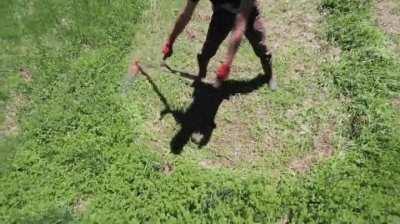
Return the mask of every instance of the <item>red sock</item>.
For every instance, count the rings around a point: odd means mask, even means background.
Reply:
[[[222,81],[226,80],[229,76],[230,70],[231,69],[230,65],[224,64],[222,64],[217,71],[217,78]]]

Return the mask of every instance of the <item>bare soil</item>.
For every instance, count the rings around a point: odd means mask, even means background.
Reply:
[[[294,170],[295,172],[303,174],[310,170],[314,165],[318,163],[328,159],[334,155],[335,148],[332,142],[333,135],[335,131],[333,124],[332,127],[325,130],[314,140],[314,150],[310,153],[299,159],[299,158],[294,159],[289,165],[290,169]]]
[[[400,12],[399,3],[395,3],[395,1],[389,0],[378,0],[376,10],[378,22],[382,29],[386,32],[390,34],[393,34],[400,35]]]
[[[26,103],[26,98],[24,95],[20,94],[14,94],[11,99],[6,108],[6,116],[4,124],[0,127],[0,135],[7,136],[13,136],[17,135],[19,130],[18,125],[17,116],[18,112]]]
[[[392,42],[391,46],[394,51],[400,54],[400,2],[393,0],[379,0],[376,5],[376,12],[377,22],[383,31],[387,33],[389,37],[391,37]]]

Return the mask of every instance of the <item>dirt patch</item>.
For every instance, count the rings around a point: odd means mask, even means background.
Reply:
[[[223,154],[236,161],[245,161],[249,162],[254,160],[254,158],[258,158],[256,148],[257,141],[253,138],[251,134],[249,125],[244,122],[239,120],[227,121],[217,117],[217,124],[222,128],[216,129],[214,136],[210,143],[211,146],[213,146],[213,151],[218,154]],[[221,114],[224,112],[221,110]]]
[[[20,74],[22,78],[25,82],[31,82],[32,80],[32,73],[29,69],[25,68],[21,68],[19,71]]]
[[[320,48],[320,44],[316,34],[317,34],[318,25],[321,17],[319,13],[315,10],[310,13],[310,10],[303,9],[288,3],[283,2],[277,3],[271,0],[268,0],[264,6],[266,26],[270,40],[272,50],[284,51],[291,47],[291,42],[294,41],[303,46],[316,49]],[[269,5],[276,5],[275,9],[271,9]],[[305,10],[309,13],[304,14]],[[309,7],[304,5],[302,7]]]
[[[398,98],[393,99],[392,103],[395,108],[399,110],[400,110],[400,97],[396,97]]]
[[[332,127],[326,129],[322,131],[322,134],[314,139],[314,150],[309,154],[299,159],[296,159],[289,163],[289,168],[298,173],[305,173],[309,171],[314,165],[320,162],[328,159],[334,155],[335,148],[334,147],[332,141],[334,134],[334,126],[330,126]]]
[[[235,164],[236,163],[232,160],[228,158],[220,158],[218,159],[211,159],[203,160],[199,162],[199,166],[205,169],[210,169],[227,168],[232,168]]]
[[[83,198],[79,198],[75,203],[73,206],[73,209],[74,213],[80,216],[84,214],[87,210],[89,203],[89,201],[87,200],[81,199]]]
[[[376,5],[376,15],[378,24],[385,33],[389,36],[391,40],[390,47],[396,53],[400,54],[400,4],[392,0],[379,0]]]
[[[194,15],[194,19],[202,22],[206,23],[211,21],[211,14],[205,10],[200,10],[199,12]],[[211,7],[209,4],[207,7]]]
[[[175,168],[173,164],[169,162],[165,163],[162,167],[162,171],[166,176],[170,176],[175,170]]]
[[[399,5],[393,1],[389,0],[379,0],[377,3],[376,7],[376,11],[378,22],[380,26],[386,33],[400,35],[400,12]]]
[[[289,216],[290,215],[285,215],[287,216],[282,217],[280,221],[279,220],[278,224],[289,224],[290,223]]]
[[[311,1],[303,4],[298,3],[292,4],[284,1],[282,2],[267,0],[264,6],[267,35],[267,42],[273,54],[275,59],[284,57],[285,63],[288,63],[288,70],[286,74],[278,74],[278,76],[291,74],[289,78],[291,80],[301,79],[305,75],[314,73],[320,70],[320,64],[316,61],[306,61],[311,56],[319,55],[320,59],[325,58],[329,60],[339,60],[341,52],[340,49],[333,46],[325,40],[321,38],[321,22],[322,18],[320,13],[316,10],[309,9],[320,3]],[[303,51],[303,55],[296,55],[293,53]],[[276,5],[272,9],[270,5]]]
[[[26,104],[26,100],[27,100],[25,96],[21,94],[15,94],[11,99],[9,103],[6,108],[6,116],[4,124],[0,129],[0,136],[13,136],[17,135],[19,130],[18,126],[17,117],[18,111],[22,109],[22,107]]]

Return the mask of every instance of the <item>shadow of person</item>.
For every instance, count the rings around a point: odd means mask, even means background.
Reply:
[[[147,78],[165,106],[165,108],[161,113],[161,120],[166,114],[171,114],[180,126],[179,130],[172,139],[170,143],[171,152],[175,154],[180,154],[183,150],[184,147],[192,137],[193,142],[197,144],[199,148],[201,148],[208,144],[216,127],[215,118],[218,112],[220,106],[224,100],[229,100],[230,97],[239,94],[248,94],[260,88],[269,81],[266,75],[259,75],[253,79],[241,81],[229,80],[224,82],[220,88],[215,88],[210,84],[197,80],[197,76],[187,73],[171,69],[169,66],[164,66],[172,73],[177,74],[184,78],[194,80],[192,87],[194,88],[192,96],[193,100],[188,108],[179,110],[172,110],[167,101],[153,81],[147,74],[144,74]],[[202,137],[197,140],[193,135]]]
[[[194,80],[193,87],[194,88],[192,96],[193,100],[190,106],[186,110],[176,111],[166,110],[161,113],[163,117],[166,113],[171,113],[175,119],[180,125],[180,129],[172,139],[170,145],[172,154],[180,154],[185,146],[189,141],[193,134],[202,135],[202,139],[194,139],[200,148],[208,144],[216,127],[215,118],[220,106],[224,100],[229,100],[230,97],[237,94],[245,94],[250,93],[260,88],[268,82],[268,77],[264,75],[260,75],[250,80],[241,81],[229,80],[223,83],[221,87],[217,89],[211,85],[197,80],[197,76],[191,75],[191,74],[173,69],[166,65],[166,67],[169,71],[182,77]]]

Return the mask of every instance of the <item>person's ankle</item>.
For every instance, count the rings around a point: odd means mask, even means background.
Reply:
[[[220,89],[222,86],[224,82],[224,80],[222,80],[217,77],[216,79],[215,77],[214,83],[213,81],[212,86],[216,89]]]
[[[198,78],[201,80],[205,78],[206,78],[207,74],[207,70],[203,68],[199,67]]]
[[[276,91],[278,89],[278,85],[276,80],[274,76],[275,75],[271,75],[269,78],[268,83],[269,88],[273,91]]]
[[[199,72],[198,71],[198,76],[202,79],[206,77],[207,73],[207,67],[208,63],[207,63],[202,59],[202,55],[200,54],[197,55],[197,56]]]

